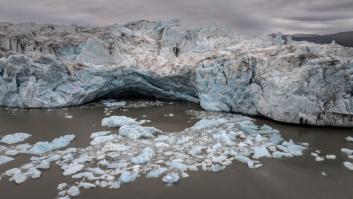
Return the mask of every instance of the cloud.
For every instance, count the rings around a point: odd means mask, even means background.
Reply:
[[[218,24],[232,28],[241,33],[268,33],[280,31],[287,33],[328,33],[349,30],[353,30],[353,0],[347,0],[239,0],[131,0],[15,0],[0,0],[0,20],[14,22],[29,22],[72,24],[73,23],[99,25],[106,25],[114,23],[125,23],[131,21],[143,19],[154,20],[164,20],[174,18],[178,18],[187,24]]]

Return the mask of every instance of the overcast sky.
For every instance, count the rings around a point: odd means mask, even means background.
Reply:
[[[116,23],[124,23],[130,21],[143,19],[154,20],[165,20],[173,18],[179,18],[183,23],[190,24],[216,24],[230,27],[239,32],[246,33],[268,33],[280,31],[284,33],[330,33],[353,30],[353,0],[0,0],[0,21],[19,22],[30,22],[51,23],[70,24],[74,23],[98,25],[106,25]]]

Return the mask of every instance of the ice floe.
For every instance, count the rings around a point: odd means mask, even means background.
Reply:
[[[21,142],[22,142],[30,137],[31,137],[31,135],[26,133],[22,133],[20,132],[18,133],[17,133],[6,135],[2,137],[1,136],[0,142],[8,144],[15,144]]]
[[[350,170],[353,170],[353,163],[346,161],[342,163],[344,164],[343,165]]]
[[[132,139],[147,138],[153,138],[156,136],[154,135],[160,134],[163,132],[153,127],[146,127],[138,125],[134,124],[136,125],[123,125],[119,130],[119,135]]]
[[[353,137],[352,136],[348,136],[344,139],[350,142],[353,142]]]
[[[14,160],[14,158],[2,155],[0,155],[0,165],[4,164],[13,160]]]
[[[116,127],[120,127],[124,125],[130,125],[139,124],[135,119],[124,116],[110,116],[112,117],[104,118],[102,121],[102,126],[110,127],[111,128]]]
[[[67,135],[56,138],[50,142],[45,141],[43,142],[39,142],[35,143],[29,151],[30,154],[40,154],[48,152],[54,150],[66,147],[67,146],[72,142],[75,137],[75,135],[70,134],[72,135]]]

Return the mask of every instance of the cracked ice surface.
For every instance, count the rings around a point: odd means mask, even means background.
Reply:
[[[235,160],[245,163],[248,167],[254,169],[263,166],[259,158],[278,158],[302,155],[306,147],[291,140],[285,141],[278,131],[268,126],[257,126],[252,119],[239,115],[218,113],[190,112],[201,120],[192,127],[176,133],[166,133],[152,127],[141,126],[138,122],[131,122],[133,118],[123,118],[128,122],[121,125],[118,135],[109,131],[98,132],[91,134],[91,144],[84,148],[68,148],[64,150],[55,150],[42,153],[35,153],[30,162],[18,168],[11,169],[0,175],[3,177],[7,176],[12,182],[23,183],[29,178],[39,178],[42,169],[47,169],[54,163],[62,169],[64,176],[70,176],[78,182],[69,186],[66,182],[58,185],[58,198],[67,198],[74,197],[80,194],[80,189],[85,189],[99,187],[104,188],[117,189],[123,184],[135,181],[137,177],[145,176],[149,178],[159,178],[169,186],[189,176],[188,172],[197,171],[203,171],[220,172]],[[146,136],[136,136],[136,132],[151,132]],[[129,127],[130,131],[120,131],[124,126]]]

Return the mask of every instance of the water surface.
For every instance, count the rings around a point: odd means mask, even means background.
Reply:
[[[343,138],[353,135],[352,129],[303,127],[285,124],[257,118],[257,124],[267,124],[280,131],[284,138],[302,142],[307,142],[311,145],[305,156],[287,159],[262,159],[264,166],[258,169],[250,169],[245,165],[236,161],[220,173],[200,172],[191,173],[190,178],[182,179],[178,185],[166,187],[160,179],[151,179],[139,178],[135,182],[124,185],[119,190],[99,189],[85,190],[81,189],[81,195],[76,198],[88,199],[105,198],[109,199],[122,198],[131,198],[162,199],[198,198],[211,199],[215,198],[244,199],[248,198],[275,199],[353,199],[353,172],[345,168],[341,163],[347,159],[339,150],[344,147],[353,149],[353,143],[349,143]],[[30,110],[0,109],[0,135],[15,133],[20,131],[32,134],[31,138],[26,141],[30,143],[49,140],[67,134],[72,133],[76,135],[76,139],[70,146],[87,146],[90,140],[89,136],[93,132],[104,130],[113,130],[100,126],[102,118],[106,117],[107,110],[100,106],[87,106],[62,109],[34,109]],[[169,132],[180,131],[193,125],[197,120],[185,112],[189,110],[200,110],[199,106],[190,103],[175,102],[171,103],[167,102],[162,106],[156,106],[137,108],[117,109],[109,114],[114,115],[124,115],[142,120],[147,119],[152,121],[146,124]],[[4,179],[0,183],[0,190],[1,198],[8,199],[34,198],[39,199],[55,198],[57,194],[56,186],[62,182],[74,182],[68,177],[64,177],[58,167],[53,165],[48,171],[43,171],[40,178],[17,185]],[[308,153],[318,149],[324,153],[337,155],[337,160],[326,160],[322,162],[316,162]],[[28,161],[29,156],[21,155],[14,161],[0,167],[0,173],[10,168],[17,167]],[[73,119],[66,118],[69,114]],[[328,174],[323,177],[322,172]]]

